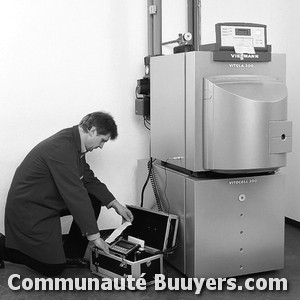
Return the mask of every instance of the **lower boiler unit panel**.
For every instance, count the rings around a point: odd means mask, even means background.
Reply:
[[[187,277],[230,277],[284,268],[284,212],[283,208],[284,188],[284,175],[277,174],[263,176],[210,180],[199,180],[191,178],[186,178],[186,215],[185,222],[186,238],[185,242],[186,272]]]
[[[155,174],[156,182],[164,210],[170,213],[178,215],[179,221],[177,247],[174,252],[167,258],[170,264],[189,277],[228,277],[284,268],[284,214],[285,176],[279,173],[268,175],[215,179],[195,178],[171,169],[166,168],[155,162],[153,168]],[[155,198],[152,188],[148,185],[145,190],[144,201],[144,206],[155,210],[156,204]],[[139,160],[138,165],[138,178],[147,178],[147,160]],[[143,190],[144,179],[138,182],[138,194]]]
[[[287,120],[287,89],[284,83],[275,78],[267,76],[242,75],[236,76],[227,75],[204,78],[204,169],[225,172],[244,173],[265,170],[274,170],[286,165],[286,153],[291,151],[292,143],[292,123]]]

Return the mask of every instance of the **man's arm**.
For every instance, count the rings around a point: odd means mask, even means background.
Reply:
[[[100,181],[94,174],[87,163],[86,164],[85,158],[82,158],[82,162],[84,165],[84,174],[83,181],[86,188],[89,193],[92,194],[104,204],[108,209],[112,207],[113,207],[118,214],[125,220],[131,222],[133,221],[133,216],[130,210],[118,202],[113,195],[108,189],[105,184]]]
[[[114,195],[110,192],[106,185],[99,180],[94,174],[94,173],[90,168],[90,167],[86,162],[84,156],[81,160],[82,167],[84,172],[82,180],[85,187],[88,192],[89,193],[95,196],[102,204],[106,206],[115,199]]]
[[[57,188],[67,207],[81,230],[82,234],[86,236],[97,233],[99,232],[97,223],[89,196],[87,190],[86,190],[80,177],[78,166],[78,156],[72,147],[68,148],[64,147],[63,148],[57,147],[47,158],[47,165]]]

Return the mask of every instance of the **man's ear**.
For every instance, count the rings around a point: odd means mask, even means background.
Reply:
[[[90,136],[98,135],[97,134],[97,130],[95,126],[92,126],[89,130],[88,132]]]

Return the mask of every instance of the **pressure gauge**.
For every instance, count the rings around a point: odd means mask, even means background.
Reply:
[[[185,33],[184,32],[183,38],[186,42],[190,41],[192,38],[192,34],[189,32]]]

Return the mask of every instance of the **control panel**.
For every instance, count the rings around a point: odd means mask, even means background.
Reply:
[[[247,47],[252,48],[256,50],[267,51],[267,46],[266,25],[250,23],[217,23],[216,26],[216,41],[220,48],[220,50],[230,49],[238,47]]]
[[[140,247],[140,245],[129,241],[122,238],[119,239],[111,245],[109,246],[110,252],[111,250],[114,254],[119,255],[126,257],[127,256],[131,253],[136,250]]]

